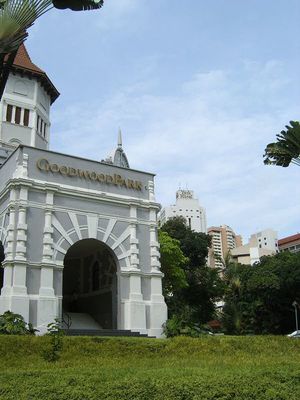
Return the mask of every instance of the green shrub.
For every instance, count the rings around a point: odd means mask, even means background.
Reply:
[[[63,349],[63,341],[64,331],[61,329],[60,324],[58,320],[54,320],[56,321],[47,325],[48,333],[47,335],[50,337],[50,340],[47,347],[43,352],[43,358],[47,361],[54,362],[59,360],[61,356],[61,353]]]
[[[164,334],[169,338],[182,335],[193,337],[199,337],[204,334],[209,334],[210,330],[208,326],[196,324],[192,322],[187,318],[184,318],[184,316],[174,315],[164,324]]]
[[[32,324],[27,324],[24,320],[24,319],[21,315],[13,313],[10,311],[6,311],[4,314],[0,315],[0,334],[9,335],[25,335],[32,334],[34,335],[37,330],[33,328]]]

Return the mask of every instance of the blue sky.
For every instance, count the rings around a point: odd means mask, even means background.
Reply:
[[[246,240],[253,232],[270,227],[276,229],[281,237],[299,232],[299,208],[300,202],[299,167],[280,168],[263,166],[262,157],[266,144],[271,142],[289,120],[300,118],[300,55],[300,2],[296,0],[151,0],[106,0],[102,10],[82,13],[53,10],[39,19],[31,29],[27,44],[32,60],[46,71],[61,93],[60,97],[52,107],[51,149],[94,159],[103,159],[116,144],[118,127],[122,128],[124,145],[131,167],[156,172],[156,198],[163,205],[173,204],[178,186],[192,188],[207,212],[208,225],[228,224]]]

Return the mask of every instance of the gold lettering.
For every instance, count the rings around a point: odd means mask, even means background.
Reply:
[[[98,174],[97,176],[97,180],[102,183],[105,182],[105,178],[104,174]]]
[[[43,171],[49,171],[49,164],[48,160],[44,159],[39,159],[36,164],[38,169],[39,169]]]
[[[110,175],[106,175],[106,183],[109,184],[113,183],[113,177]]]
[[[127,182],[129,183],[127,185],[128,189],[135,189],[135,184],[133,180],[129,179],[128,180]]]
[[[56,164],[50,164],[50,168],[51,172],[55,173],[59,172],[59,166]]]
[[[59,169],[60,173],[63,175],[68,175],[69,169],[67,166],[61,166]]]
[[[116,175],[115,173],[115,181],[117,185],[121,185],[123,179],[122,179],[121,175]]]
[[[88,171],[84,171],[79,169],[77,170],[78,174],[79,177],[87,179],[89,177],[89,173]]]
[[[142,189],[142,182],[138,181],[135,181],[135,189],[139,191],[143,190]]]
[[[94,181],[97,180],[97,176],[96,172],[92,171],[94,172],[90,172],[89,175],[90,179]]]
[[[127,183],[125,179],[122,179],[122,181],[120,185],[121,186],[125,186],[127,189]]]
[[[92,181],[98,181],[101,183],[113,184],[118,186],[136,190],[141,191],[143,186],[142,182],[129,179],[125,179],[120,175],[116,174],[110,175],[109,174],[105,175],[103,173],[99,173],[92,171],[77,169],[63,165],[60,166],[55,163],[51,164],[47,159],[42,158],[37,160],[36,165],[39,170],[48,172],[50,171],[54,173],[60,173],[64,176],[72,177],[77,176],[84,179],[89,179]]]
[[[69,170],[68,175],[72,177],[73,176],[77,176],[77,172],[75,168],[69,167]]]

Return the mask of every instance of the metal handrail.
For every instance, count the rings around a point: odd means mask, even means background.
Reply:
[[[63,312],[62,315],[62,324],[66,324],[64,325],[68,328],[66,329],[70,329],[70,328],[72,324],[72,320],[71,316],[67,313]],[[65,318],[66,316],[67,320]]]

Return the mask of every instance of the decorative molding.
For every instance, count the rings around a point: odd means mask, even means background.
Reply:
[[[57,241],[53,243],[54,250],[53,259],[56,263],[57,253],[64,255],[67,253],[67,249],[78,241],[82,240],[83,237],[82,232],[87,230],[89,234],[89,238],[93,238],[105,243],[113,250],[119,249],[120,254],[117,257],[119,261],[124,260],[127,268],[130,268],[129,254],[128,250],[126,250],[123,244],[126,239],[130,236],[130,231],[128,226],[119,237],[112,233],[118,219],[110,219],[105,229],[99,226],[100,218],[95,215],[92,216],[86,215],[87,224],[81,225],[79,224],[77,215],[69,212],[64,214],[68,215],[73,227],[68,230],[64,229],[57,216],[53,215],[52,218],[52,227],[59,233],[60,237]],[[74,240],[70,237],[75,233],[78,239],[79,240]],[[107,243],[109,239],[114,243],[111,245]]]

